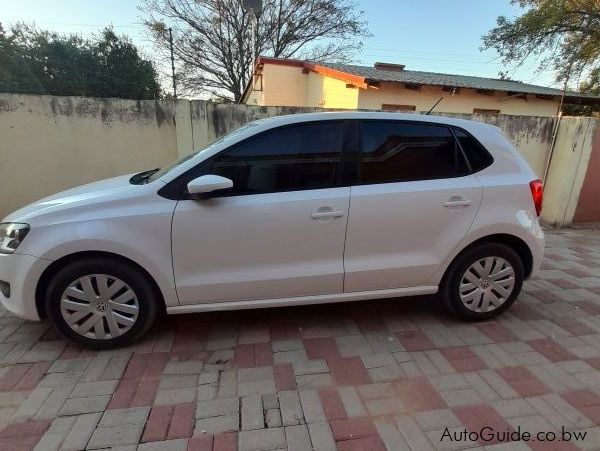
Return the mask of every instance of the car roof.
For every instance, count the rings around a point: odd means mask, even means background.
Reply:
[[[438,124],[455,126],[467,129],[471,132],[475,132],[479,130],[491,128],[500,131],[498,127],[478,121],[444,116],[390,112],[368,111],[332,111],[330,112],[302,113],[269,117],[256,121],[256,123],[265,126],[265,128],[270,128],[282,125],[315,121],[332,120],[372,119],[379,120],[397,120]]]

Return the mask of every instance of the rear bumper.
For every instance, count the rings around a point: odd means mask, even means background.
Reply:
[[[37,308],[35,296],[36,288],[39,280],[43,272],[53,261],[28,255],[18,254],[0,254],[0,280],[10,285],[10,294],[9,298],[0,292],[0,301],[7,310],[16,315],[28,320],[38,321],[41,319]]]
[[[537,273],[541,268],[544,254],[545,240],[545,234],[541,227],[539,221],[536,219],[530,222],[527,220],[522,220],[521,222],[523,226],[528,232],[529,236],[526,242],[532,254],[532,272],[526,277],[529,278]]]

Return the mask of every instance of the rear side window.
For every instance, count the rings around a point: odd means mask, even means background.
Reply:
[[[340,163],[342,135],[342,124],[338,122],[325,122],[323,123],[310,123],[280,128],[248,139],[219,154],[213,159],[207,172],[229,178],[233,181],[233,191],[229,194],[238,195],[326,188],[336,186]]]
[[[472,136],[461,129],[455,128],[455,134],[470,164],[472,171],[476,172],[488,166],[493,162],[493,158],[485,148]]]
[[[467,174],[468,170],[465,160],[449,128],[445,126],[425,124],[406,123],[397,121],[365,121],[362,125],[362,144],[360,158],[360,176],[361,182],[371,184],[449,178]]]

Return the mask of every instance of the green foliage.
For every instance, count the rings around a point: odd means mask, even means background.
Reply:
[[[21,24],[14,25],[8,33],[0,25],[0,92],[123,98],[136,99],[158,99],[161,94],[157,74],[151,61],[142,59],[136,47],[125,37],[119,37],[109,28],[102,30],[99,36],[91,40],[85,40],[74,35],[65,36]]]
[[[571,76],[578,76],[600,65],[600,0],[512,0],[512,3],[524,8],[525,12],[519,17],[512,19],[502,16],[497,18],[497,26],[483,36],[483,49],[494,48],[507,64],[521,64],[530,57],[536,57],[540,68],[551,68],[557,71],[557,79],[564,80]]]

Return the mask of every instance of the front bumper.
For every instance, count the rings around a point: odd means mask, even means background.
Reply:
[[[53,261],[28,255],[20,254],[0,254],[0,280],[10,284],[10,297],[6,297],[0,291],[0,301],[4,307],[12,313],[25,319],[36,321],[41,319],[37,308],[35,296],[36,288],[39,280],[43,272]]]

